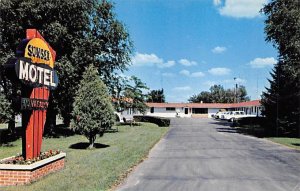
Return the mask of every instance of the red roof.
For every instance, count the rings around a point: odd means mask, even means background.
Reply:
[[[238,103],[146,103],[148,107],[163,108],[170,107],[179,108],[183,107],[194,108],[225,108],[223,109],[230,108],[244,107],[255,106],[260,106],[260,100],[252,100],[254,101],[250,101]]]

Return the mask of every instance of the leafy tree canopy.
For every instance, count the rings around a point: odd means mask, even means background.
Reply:
[[[92,64],[97,68],[98,72],[105,84],[109,85],[111,77],[118,71],[125,71],[130,62],[130,57],[132,50],[132,44],[125,26],[116,18],[113,5],[110,1],[104,0],[99,1],[95,0],[77,0],[73,1],[65,0],[59,0],[55,1],[51,0],[30,1],[16,0],[2,0],[0,3],[0,11],[1,15],[0,24],[0,41],[0,71],[1,77],[0,83],[1,89],[10,100],[12,106],[17,105],[11,100],[17,93],[16,87],[11,85],[2,74],[3,69],[2,64],[6,63],[7,59],[15,56],[16,47],[25,36],[26,29],[33,28],[37,28],[57,53],[56,66],[60,82],[58,87],[54,93],[49,106],[52,111],[47,113],[55,113],[60,111],[67,124],[70,120],[76,91],[85,69],[88,65]],[[11,109],[16,111],[16,106]],[[47,119],[52,116],[47,116]]]
[[[163,103],[165,102],[165,98],[164,91],[162,88],[161,90],[159,89],[157,90],[152,90],[148,93],[148,97],[147,102]]]
[[[222,85],[214,85],[210,87],[210,91],[203,91],[198,94],[199,95],[194,95],[189,98],[188,101],[194,103],[201,103],[199,102],[208,103],[230,103],[248,101],[251,99],[247,96],[247,92],[245,86],[241,85],[235,89],[229,89],[225,90]]]

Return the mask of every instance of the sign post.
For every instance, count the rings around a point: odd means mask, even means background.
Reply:
[[[22,83],[21,94],[22,127],[23,131],[22,142],[22,152],[24,159],[32,159],[38,157],[41,151],[42,139],[46,118],[46,114],[48,106],[48,101],[50,90],[57,88],[58,80],[54,67],[56,53],[50,46],[36,29],[27,29],[26,34],[26,39],[22,40],[22,41],[17,49],[17,58],[12,61],[7,65],[10,70],[14,67],[15,73],[14,78],[15,78]]]

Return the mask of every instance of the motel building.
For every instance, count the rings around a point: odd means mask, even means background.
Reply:
[[[220,103],[147,103],[148,108],[145,115],[153,116],[166,117],[170,118],[178,116],[180,117],[197,118],[210,118],[219,111],[243,111],[247,114],[261,116],[261,111],[262,107],[259,100],[254,100],[252,101],[236,103],[224,103],[226,104]]]

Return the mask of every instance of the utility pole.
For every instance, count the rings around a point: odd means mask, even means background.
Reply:
[[[234,77],[234,85],[235,83],[234,88],[234,103],[237,103],[237,90],[236,77]]]

